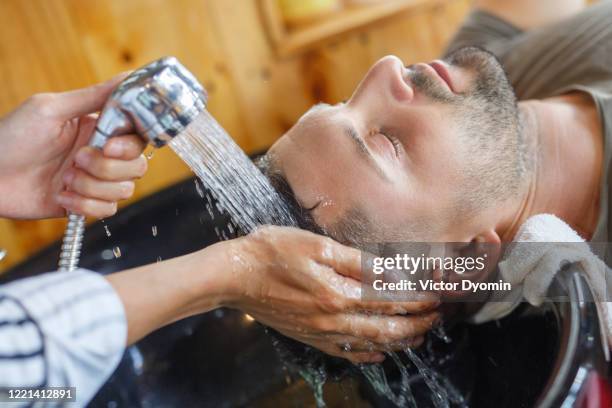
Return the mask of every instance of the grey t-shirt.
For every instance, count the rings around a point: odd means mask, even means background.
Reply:
[[[572,91],[583,91],[591,95],[598,109],[603,128],[605,156],[601,187],[600,216],[592,241],[601,242],[611,242],[612,222],[609,194],[609,186],[612,179],[610,164],[612,153],[612,1],[601,1],[566,20],[534,30],[523,31],[511,24],[491,14],[481,11],[472,12],[449,44],[447,52],[466,46],[478,46],[494,53],[502,62],[519,100],[538,99],[560,95]]]

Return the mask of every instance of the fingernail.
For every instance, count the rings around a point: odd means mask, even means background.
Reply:
[[[75,177],[75,172],[71,169],[66,171],[63,177],[63,181],[65,185],[70,185],[74,179]]]
[[[91,159],[91,157],[89,151],[85,149],[83,149],[78,152],[77,153],[75,157],[75,162],[81,167],[86,166],[90,163]]]
[[[130,181],[126,181],[128,182],[121,182],[121,186],[122,196],[125,198],[130,198],[134,191],[134,183]]]
[[[112,156],[117,157],[122,155],[124,151],[124,144],[117,140],[114,141],[112,141],[106,150],[108,154]]]

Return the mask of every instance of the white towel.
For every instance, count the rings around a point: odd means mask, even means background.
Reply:
[[[609,345],[612,346],[612,303],[608,301],[608,295],[612,293],[612,271],[591,250],[588,244],[567,224],[555,216],[548,214],[541,214],[530,217],[521,227],[513,240],[518,243],[530,242],[555,243],[555,245],[515,245],[509,248],[499,266],[501,278],[512,285],[512,290],[504,295],[502,299],[497,299],[486,304],[471,318],[474,323],[481,323],[507,316],[523,299],[535,306],[541,305],[556,273],[568,262],[577,262],[581,263],[598,306]]]

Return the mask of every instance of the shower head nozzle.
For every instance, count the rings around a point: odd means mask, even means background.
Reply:
[[[113,92],[100,114],[90,145],[101,148],[110,137],[134,131],[155,147],[164,146],[175,136],[182,132],[205,108],[207,101],[206,91],[193,75],[175,57],[163,57],[131,73]]]

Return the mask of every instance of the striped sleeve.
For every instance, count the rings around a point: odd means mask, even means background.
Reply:
[[[69,403],[71,407],[85,406],[118,365],[125,347],[127,335],[127,325],[123,305],[112,287],[101,275],[83,270],[68,272],[54,272],[0,286],[0,393],[11,387],[76,387],[77,404]]]

